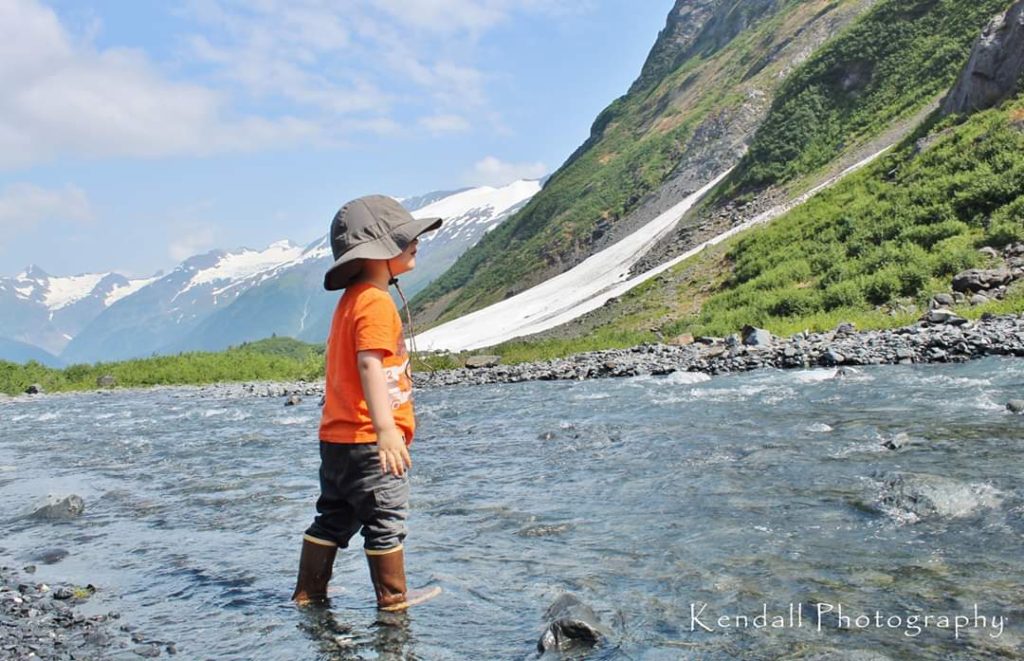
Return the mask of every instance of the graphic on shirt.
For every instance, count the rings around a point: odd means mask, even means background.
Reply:
[[[396,344],[395,355],[404,359],[401,364],[384,368],[385,377],[388,390],[389,402],[392,409],[397,409],[403,404],[411,400],[412,394],[412,385],[410,377],[410,360],[408,356],[403,335],[400,326]]]

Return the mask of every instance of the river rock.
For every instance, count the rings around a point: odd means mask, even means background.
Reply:
[[[500,356],[494,355],[477,355],[468,357],[465,362],[465,367],[471,369],[488,368],[497,366],[500,362]]]
[[[952,286],[954,291],[965,293],[975,293],[991,289],[1007,283],[1013,278],[1010,271],[1004,268],[990,270],[970,269],[962,272],[953,277]]]
[[[1024,413],[1024,399],[1014,399],[1007,402],[1006,407],[1010,412],[1015,413]]]
[[[548,609],[544,617],[550,622],[536,645],[541,653],[549,651],[562,651],[579,646],[592,646],[610,637],[610,631],[602,624],[594,611],[572,594],[567,593],[558,597]]]
[[[764,329],[746,325],[741,330],[743,344],[750,346],[767,346],[773,343],[773,338],[770,332]]]
[[[692,334],[681,334],[670,340],[669,344],[676,346],[687,346],[692,344],[696,341]]]
[[[983,508],[994,508],[1002,502],[1001,493],[988,484],[965,483],[942,476],[920,473],[896,473],[885,479],[883,483],[880,504],[899,519],[912,523],[921,519],[938,517],[957,518],[967,516]]]
[[[851,322],[843,322],[838,325],[833,334],[837,337],[851,336],[856,334],[856,326]]]
[[[294,406],[299,404],[303,400],[299,395],[292,395],[288,396],[284,403],[284,406]]]
[[[42,520],[57,521],[71,520],[79,516],[84,512],[85,506],[84,500],[80,496],[72,494],[62,497],[51,495],[47,496],[45,503],[40,506],[31,514],[31,518]]]
[[[933,296],[930,302],[929,308],[932,309],[943,308],[947,308],[955,303],[953,296],[947,293],[938,293]]]
[[[958,325],[966,323],[967,320],[947,309],[942,308],[938,308],[929,311],[919,319],[934,324],[945,324]]]
[[[31,555],[32,560],[48,565],[55,564],[69,555],[68,550],[60,547],[50,547],[39,550]]]
[[[36,394],[42,394],[44,391],[41,385],[37,384],[30,384],[24,391],[25,394],[35,395]]]
[[[112,375],[106,374],[97,378],[97,387],[102,388],[110,388],[116,386],[117,382],[116,378]]]

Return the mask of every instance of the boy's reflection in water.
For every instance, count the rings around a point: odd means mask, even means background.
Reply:
[[[318,653],[316,658],[333,660],[367,658],[369,652],[382,659],[407,659],[405,651],[411,641],[409,611],[393,612],[378,611],[369,631],[340,621],[331,609],[329,601],[325,604],[304,606],[300,611],[298,627],[316,643]]]

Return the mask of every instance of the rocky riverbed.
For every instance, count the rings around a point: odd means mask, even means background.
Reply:
[[[51,659],[56,660],[110,658],[138,659],[176,653],[175,643],[149,639],[129,625],[119,625],[120,614],[116,612],[87,616],[76,611],[76,606],[85,602],[95,592],[93,586],[51,585],[31,581],[31,575],[36,569],[31,565],[24,567],[25,574],[20,574],[8,566],[0,567],[0,659]]]

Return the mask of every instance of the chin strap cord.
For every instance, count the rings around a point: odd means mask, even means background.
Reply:
[[[412,382],[412,375],[411,371],[412,357],[418,354],[418,350],[415,340],[415,332],[412,319],[407,300],[402,291],[397,278],[392,275],[388,264],[388,270],[390,278],[389,285],[394,285],[402,301],[406,315],[408,330],[408,336],[410,347],[410,356],[408,377]],[[420,361],[427,366],[428,375],[427,384],[433,379],[435,370],[427,363]]]

